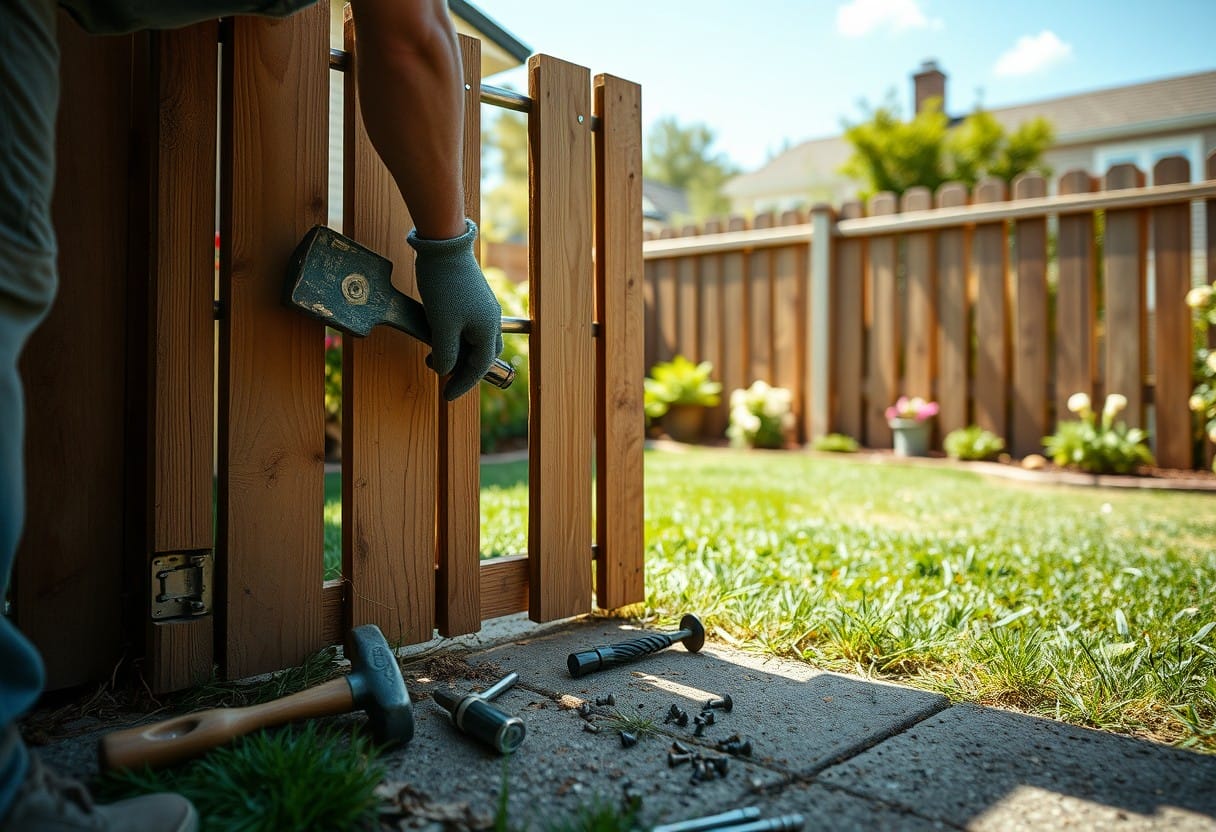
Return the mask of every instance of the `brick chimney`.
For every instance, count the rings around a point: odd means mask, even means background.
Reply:
[[[915,113],[919,114],[922,110],[925,101],[935,97],[941,99],[941,110],[945,112],[945,89],[946,75],[939,69],[935,60],[930,59],[923,62],[918,72],[913,75],[914,89]]]

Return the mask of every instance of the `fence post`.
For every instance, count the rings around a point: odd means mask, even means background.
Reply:
[[[804,434],[808,443],[832,430],[832,402],[833,386],[831,346],[833,342],[832,313],[833,294],[831,290],[833,262],[835,215],[831,205],[817,202],[811,209],[812,235],[810,245],[810,284],[808,294],[808,312],[809,354],[806,360],[808,375],[805,385],[808,399],[804,413]]]
[[[599,334],[595,347],[596,369],[596,598],[598,607],[610,609],[644,601],[643,455],[644,431],[642,380],[645,373],[644,348],[643,270],[641,224],[641,91],[638,85],[607,75],[597,75],[594,86],[594,104],[600,127],[595,137],[596,179],[595,258],[596,306]]]
[[[591,589],[591,475],[594,390],[592,228],[591,194],[592,180],[590,81],[588,69],[539,54],[529,59],[529,89],[534,108],[529,118],[530,158],[529,299],[533,324],[530,344],[529,479],[529,607],[532,620],[547,621],[589,612]]]

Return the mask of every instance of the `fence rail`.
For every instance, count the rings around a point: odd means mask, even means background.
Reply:
[[[532,57],[528,97],[480,87],[480,43],[461,37],[465,89],[464,181],[467,214],[478,219],[481,100],[529,112],[532,193],[530,249],[530,521],[527,554],[480,561],[478,394],[444,403],[420,343],[392,330],[346,340],[343,358],[342,580],[322,582],[324,442],[323,326],[281,305],[285,263],[303,233],[326,220],[329,76],[358,62],[350,25],[344,51],[330,51],[328,7],[322,3],[283,21],[237,17],[219,26],[213,22],[172,32],[90,40],[62,20],[65,58],[59,152],[65,170],[55,199],[63,261],[61,302],[27,353],[23,367],[36,417],[28,442],[31,496],[26,539],[17,561],[13,612],[47,658],[51,689],[110,678],[118,661],[135,659],[153,691],[171,690],[206,681],[215,665],[230,679],[292,666],[359,623],[377,623],[391,641],[404,644],[476,631],[484,620],[524,610],[540,621],[587,612],[594,602],[608,609],[642,601],[641,398],[642,357],[640,93],[636,85],[547,56]],[[413,293],[407,210],[362,127],[352,75],[346,76],[342,231],[393,260],[396,288]],[[213,607],[202,615],[152,620],[148,607],[157,565],[176,555],[215,559]],[[60,355],[91,355],[83,372],[63,376]],[[213,252],[217,204],[221,245],[217,304]],[[592,476],[599,508],[592,522]],[[80,395],[92,405],[83,421]]]
[[[1205,202],[1210,226],[1216,213],[1216,180],[1210,158],[1205,180],[1194,182],[1184,158],[1158,161],[1149,187],[1144,173],[1128,165],[1115,166],[1100,180],[1081,170],[1066,173],[1051,197],[1044,178],[1032,174],[1015,181],[1011,194],[1000,180],[984,180],[971,193],[955,182],[938,190],[912,189],[900,199],[879,193],[866,205],[816,206],[810,216],[759,214],[750,226],[739,216],[645,240],[647,367],[678,354],[711,362],[727,393],[761,379],[793,391],[800,442],[830,431],[847,433],[873,448],[892,445],[883,410],[900,394],[929,396],[940,401],[937,442],[952,429],[975,423],[1002,436],[1017,456],[1039,451],[1072,393],[1121,392],[1129,398],[1128,422],[1151,428],[1154,452],[1163,467],[1187,468],[1211,459],[1211,450],[1200,449],[1186,402],[1191,388],[1191,325],[1184,297],[1192,282],[1192,265],[1204,259],[1191,240],[1191,204]],[[707,433],[720,436],[728,416],[724,402],[708,422]],[[1210,281],[1216,273],[1215,242],[1209,233],[1206,256]]]

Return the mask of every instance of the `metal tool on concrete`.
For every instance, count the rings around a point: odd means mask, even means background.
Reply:
[[[694,614],[685,614],[680,621],[680,630],[669,633],[656,633],[616,644],[600,646],[570,654],[567,660],[568,669],[571,676],[576,678],[601,669],[628,663],[681,642],[689,652],[697,653],[704,644],[705,634],[703,625]]]
[[[353,666],[349,674],[309,689],[270,702],[246,707],[213,709],[108,734],[99,742],[100,761],[102,769],[113,769],[165,765],[200,754],[252,731],[293,721],[340,714],[359,709],[366,711],[375,741],[383,746],[407,743],[414,734],[413,708],[397,660],[380,630],[375,625],[364,625],[349,631],[345,645],[345,654]]]
[[[434,701],[446,710],[457,729],[504,754],[508,754],[516,750],[525,738],[526,729],[521,719],[507,714],[489,702],[515,684],[519,678],[517,673],[512,672],[484,691],[461,696],[450,691],[438,690],[433,693]]]
[[[402,331],[427,344],[431,344],[431,333],[423,305],[395,288],[391,281],[393,262],[326,226],[316,226],[307,233],[298,245],[290,261],[284,301],[329,326],[351,335],[361,337],[368,335],[375,326],[384,324]],[[497,358],[483,379],[500,388],[508,388],[515,378],[515,370],[509,363]],[[529,319],[503,317],[502,332],[529,332]]]
[[[699,832],[751,821],[760,817],[761,811],[758,807],[746,807],[718,814],[657,826],[653,828],[650,832]]]

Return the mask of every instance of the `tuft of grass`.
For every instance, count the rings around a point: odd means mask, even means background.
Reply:
[[[253,682],[221,682],[214,674],[208,682],[190,690],[173,703],[176,709],[192,710],[217,707],[238,707],[268,702],[303,690],[337,677],[342,673],[336,646],[329,646],[306,657],[301,665],[281,671]]]
[[[120,772],[105,775],[95,787],[104,800],[115,800],[153,792],[174,791],[190,799],[199,811],[202,832],[304,832],[321,829],[350,829],[373,823],[379,801],[374,792],[385,773],[368,738],[331,729],[318,728],[312,722],[302,728],[259,732],[237,740],[234,744],[214,750],[202,758],[171,769]]]

